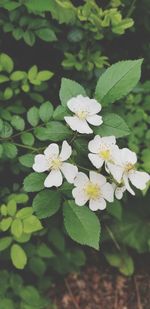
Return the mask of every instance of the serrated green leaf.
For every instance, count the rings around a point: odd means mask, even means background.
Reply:
[[[0,53],[0,62],[4,70],[5,71],[9,73],[11,73],[14,67],[14,64],[11,58],[6,54],[2,53],[1,55]]]
[[[100,77],[97,84],[95,94],[96,98],[102,105],[106,105],[112,103],[113,103],[129,93],[136,85],[140,78],[141,74],[141,65],[143,61],[143,59],[138,59],[140,60],[133,60],[121,61],[115,64],[114,64],[103,73]]]
[[[11,225],[12,221],[12,218],[8,217],[9,218],[5,218],[1,220],[0,225],[0,229],[5,232],[6,231],[8,230]]]
[[[25,266],[27,262],[27,257],[25,252],[22,247],[17,244],[13,244],[11,248],[11,258],[14,266],[18,269],[23,269]]]
[[[14,144],[10,143],[4,143],[3,146],[4,152],[6,156],[7,157],[11,159],[15,158],[17,156],[17,152],[18,152],[17,148]]]
[[[42,82],[45,81],[49,80],[53,75],[53,73],[47,70],[42,70],[44,71],[40,71],[37,75],[37,80],[42,81]]]
[[[33,208],[31,207],[26,207],[21,209],[17,212],[16,217],[16,218],[25,219],[29,217],[33,214]]]
[[[25,122],[23,118],[17,115],[14,115],[13,117],[12,115],[11,124],[16,130],[23,131],[25,127]]]
[[[28,132],[25,132],[21,134],[21,141],[22,141],[24,145],[32,146],[34,143],[34,139],[35,141],[33,134]]]
[[[36,128],[34,131],[35,135],[39,140],[44,141],[48,140],[55,141],[63,141],[65,139],[71,138],[72,134],[72,131],[70,129],[60,122],[55,121],[51,121],[51,122],[47,124],[46,128]]]
[[[64,120],[64,117],[70,115],[68,112],[67,108],[66,108],[63,106],[59,105],[55,110],[53,114],[53,118],[54,120],[58,120],[59,121]]]
[[[40,29],[35,31],[35,32],[38,37],[46,42],[52,42],[57,41],[57,38],[54,31],[52,29],[48,28],[42,28]]]
[[[37,126],[37,125],[39,121],[39,112],[37,108],[33,106],[33,107],[30,108],[27,113],[27,119],[30,124],[34,127]]]
[[[50,258],[54,257],[54,253],[53,252],[45,243],[41,243],[38,247],[37,249],[37,253],[40,257],[45,258]]]
[[[53,112],[53,105],[48,101],[44,103],[40,106],[39,113],[39,115],[41,119],[43,122],[47,122],[51,119]]]
[[[28,234],[38,231],[42,229],[42,226],[39,220],[36,216],[32,215],[30,217],[26,217],[23,221],[23,229],[24,233]]]
[[[97,127],[93,127],[93,130],[95,134],[97,134],[101,136],[109,136],[114,135],[114,136],[119,138],[120,137],[126,136],[130,134],[130,131],[126,123],[123,118],[122,119],[119,115],[112,113],[108,114],[107,114],[102,117],[103,121],[103,123],[101,126]]]
[[[32,154],[27,154],[19,157],[19,162],[24,166],[28,167],[32,167],[34,162],[34,157],[36,157]]]
[[[30,81],[34,80],[36,77],[38,73],[38,69],[36,65],[35,65],[31,67],[28,72],[28,77]]]
[[[72,97],[76,97],[77,95],[81,95],[86,96],[86,93],[84,89],[80,84],[75,81],[66,78],[62,78],[61,82],[61,86],[59,94],[61,102],[61,104],[65,107],[67,104],[68,100],[72,98]]]
[[[24,180],[24,190],[27,192],[37,192],[43,189],[44,189],[44,181],[47,176],[46,174],[32,173],[28,175]]]
[[[60,194],[58,191],[54,191],[46,189],[36,195],[33,201],[33,208],[38,218],[40,218],[40,219],[49,217],[55,214],[59,209],[61,205],[61,201]]]
[[[10,216],[14,216],[17,210],[17,208],[16,201],[13,199],[12,199],[8,202],[7,207],[7,211]]]
[[[81,207],[77,206],[74,202],[75,201],[68,201],[70,202],[64,204],[63,210],[64,220],[64,224],[68,234],[73,240],[83,245],[87,245],[94,248],[98,250],[99,249],[100,235],[100,231],[101,229],[99,220],[95,213],[94,213],[86,207],[85,206]]]
[[[21,236],[23,232],[23,226],[21,220],[19,218],[15,218],[12,223],[11,226],[11,233],[16,237],[21,237]]]

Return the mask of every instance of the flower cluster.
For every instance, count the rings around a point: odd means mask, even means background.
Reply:
[[[136,195],[131,187],[131,184],[137,188],[142,190],[145,189],[150,177],[146,172],[137,171],[135,165],[137,162],[137,158],[136,154],[127,148],[120,149],[116,143],[116,138],[112,136],[101,137],[97,135],[89,142],[88,146],[89,152],[88,157],[96,171],[89,171],[89,178],[85,173],[78,171],[78,167],[75,165],[66,161],[71,157],[72,149],[68,142],[64,140],[60,153],[59,150],[59,146],[55,143],[50,144],[45,150],[43,154],[39,154],[35,156],[35,161],[33,167],[34,170],[39,173],[49,171],[49,173],[44,182],[44,186],[49,188],[54,186],[57,187],[61,186],[63,181],[63,175],[68,182],[74,184],[74,188],[72,192],[75,202],[79,206],[84,206],[89,200],[89,208],[93,211],[102,210],[106,208],[106,201],[113,202],[114,196],[118,199],[123,198],[123,194],[127,189],[132,195]],[[101,106],[95,99],[91,99],[79,95],[69,100],[67,104],[68,107],[74,115],[63,117],[72,130],[81,133],[91,134],[93,131],[89,124],[96,126],[101,125],[103,121],[101,116],[97,114],[101,111]],[[103,167],[107,176],[102,175],[100,171]]]

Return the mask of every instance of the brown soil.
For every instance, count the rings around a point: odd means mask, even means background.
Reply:
[[[104,269],[100,269],[92,266],[88,266],[79,274],[73,273],[60,282],[56,284],[52,289],[50,293],[51,300],[56,304],[56,308],[61,309],[150,309],[150,274],[148,271],[144,271],[139,270],[134,276],[128,278],[121,275],[116,271],[108,266]]]

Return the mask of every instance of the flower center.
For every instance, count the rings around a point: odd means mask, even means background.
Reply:
[[[133,168],[134,170],[134,165],[130,163],[127,163],[125,166],[125,172],[128,172],[132,170]]]
[[[101,157],[105,160],[109,160],[111,155],[110,150],[108,149],[103,149],[102,151],[101,149],[99,153],[100,157]]]
[[[87,195],[89,199],[98,199],[100,196],[100,187],[96,184],[90,182],[86,185],[85,190],[85,192]]]
[[[85,120],[87,116],[88,113],[85,111],[81,111],[76,113],[77,117],[81,120]]]
[[[56,158],[52,160],[52,167],[51,168],[55,170],[57,170],[61,167],[62,163],[60,159],[58,158]]]

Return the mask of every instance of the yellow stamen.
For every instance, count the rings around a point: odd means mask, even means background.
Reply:
[[[134,165],[130,163],[127,163],[125,166],[125,172],[128,172],[132,170],[133,168],[134,170]]]
[[[89,182],[85,188],[85,192],[87,195],[89,199],[96,199],[100,197],[100,186],[99,188],[98,184],[96,184]]]
[[[58,158],[54,159],[52,161],[52,169],[56,170],[60,168],[62,164],[61,160]]]
[[[85,111],[81,111],[76,114],[79,119],[82,120],[86,119],[87,115],[87,112]]]
[[[99,153],[100,157],[101,157],[105,160],[111,159],[110,158],[110,156],[111,154],[109,149],[104,149],[106,150],[101,150]]]

